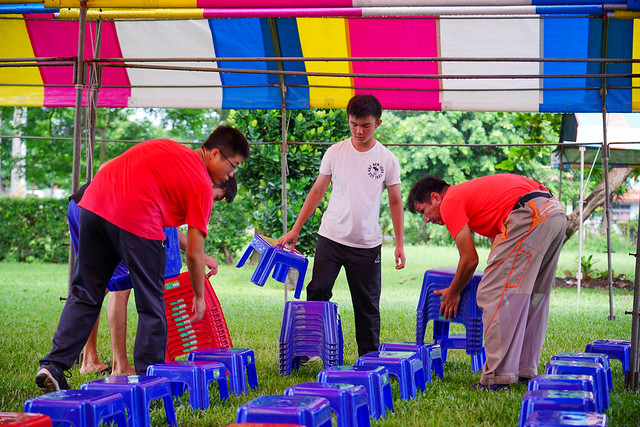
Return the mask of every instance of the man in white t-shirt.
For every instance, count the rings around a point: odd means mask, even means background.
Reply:
[[[395,252],[396,270],[405,267],[405,256],[403,246],[403,208],[400,185],[400,165],[395,155],[375,139],[375,131],[381,123],[382,106],[374,95],[355,95],[348,103],[347,114],[352,137],[331,146],[323,156],[319,174],[302,207],[298,217],[291,230],[279,239],[279,244],[290,244],[294,247],[303,225],[313,213],[324,196],[331,182],[332,189],[328,207],[323,215],[319,231],[311,282],[307,286],[307,301],[329,301],[332,296],[332,289],[340,268],[344,266],[351,294],[355,318],[356,338],[359,356],[377,350],[379,345],[380,319],[379,305],[381,290],[381,255],[382,235],[379,223],[379,215],[382,191],[387,188],[396,243]]]

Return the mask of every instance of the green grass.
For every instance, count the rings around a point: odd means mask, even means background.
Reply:
[[[0,323],[3,327],[0,339],[0,411],[21,411],[25,399],[40,394],[33,381],[39,359],[48,352],[63,304],[59,298],[66,295],[67,265],[0,263]],[[314,381],[323,364],[314,363],[284,377],[278,374],[277,350],[284,297],[283,285],[271,279],[262,289],[248,282],[253,266],[241,268],[222,266],[212,282],[223,308],[234,345],[253,349],[256,357],[260,389],[240,397],[233,396],[227,406],[221,405],[214,391],[208,411],[191,412],[185,396],[175,405],[180,425],[223,426],[234,422],[237,406],[262,394],[281,394],[286,387],[302,382]],[[463,351],[450,351],[443,379],[436,378],[416,400],[406,401],[400,400],[396,383],[392,381],[395,411],[382,421],[372,421],[372,426],[515,426],[517,422],[525,385],[515,385],[511,391],[495,393],[474,392],[469,386],[478,380],[479,374],[472,373],[469,358]],[[629,291],[614,290],[615,321],[607,320],[609,312],[608,291],[595,289],[583,289],[578,302],[575,289],[555,289],[552,293],[549,325],[540,368],[541,373],[547,360],[558,352],[583,350],[586,343],[598,338],[630,339],[631,319],[623,312],[631,309],[633,296]],[[415,247],[407,249],[407,268],[397,272],[393,267],[393,252],[388,248],[383,249],[382,341],[410,340],[415,338],[415,313],[424,271],[430,268],[455,265],[458,260],[456,248]],[[612,365],[614,383],[609,414],[611,426],[640,425],[640,393],[625,391],[620,362],[613,360]],[[341,275],[334,289],[334,298],[342,318],[345,342],[344,359],[346,364],[353,364],[357,356],[354,336],[353,313],[345,277]],[[109,364],[111,354],[104,308],[98,345],[103,361]],[[627,254],[614,254],[614,271],[632,276],[634,267]],[[128,348],[132,352],[137,317],[134,304],[129,303]],[[74,389],[98,376],[80,374],[75,366],[69,382]],[[573,251],[563,252],[559,272],[567,268],[576,268],[577,254]],[[160,405],[152,410],[152,423],[159,426],[164,422],[164,414]],[[486,259],[487,251],[482,249],[479,257]],[[460,325],[453,325],[451,330],[461,332]]]

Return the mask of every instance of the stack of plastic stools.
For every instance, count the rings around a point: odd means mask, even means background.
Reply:
[[[98,427],[102,422],[107,423],[114,422],[120,427],[127,427],[125,403],[122,394],[93,390],[78,390],[68,389],[48,393],[25,401],[24,412],[42,413],[50,417],[54,425],[58,423],[69,423],[76,426]]]
[[[531,412],[523,425],[525,427],[535,427],[566,426],[599,427],[605,427],[609,426],[606,414],[594,412],[559,411],[541,410]]]
[[[546,363],[546,374],[577,375],[588,375],[593,377],[594,381],[595,396],[598,402],[602,402],[596,406],[607,408],[609,401],[609,391],[605,369],[601,363],[564,360],[553,360]]]
[[[599,353],[578,353],[568,352],[566,353],[560,353],[554,356],[550,360],[549,362],[562,361],[588,362],[601,364],[605,373],[606,383],[605,392],[600,394],[600,390],[596,389],[596,395],[598,402],[599,412],[603,412],[609,408],[609,391],[612,387],[611,372],[607,355]]]
[[[13,427],[52,427],[52,421],[50,417],[44,414],[19,412],[0,412],[0,426]]]
[[[390,375],[395,376],[398,380],[400,392],[400,397],[405,400],[409,400],[416,397],[418,389],[424,391],[426,387],[425,375],[422,361],[417,352],[383,351],[374,351],[359,357],[356,361],[356,366],[369,365],[386,367]]]
[[[443,366],[441,354],[441,348],[439,344],[418,345],[412,342],[408,342],[399,342],[381,343],[379,347],[379,351],[405,351],[416,352],[420,355],[423,365],[425,373],[425,381],[429,384],[432,380],[432,376],[431,371],[433,371],[442,378],[444,378],[443,370]]]
[[[208,279],[205,277],[204,293],[206,308],[203,318],[199,322],[191,323],[189,319],[192,314],[192,307],[194,295],[188,272],[184,272],[175,278],[165,281],[165,290],[164,297],[166,306],[167,324],[167,346],[165,360],[173,360],[178,357],[199,349],[209,347],[233,347],[226,322],[219,302]]]
[[[596,405],[593,393],[582,391],[546,390],[536,390],[534,391],[527,391],[523,397],[519,421],[519,427],[523,427],[530,415],[534,411],[559,411],[582,412],[596,412]]]
[[[230,388],[232,393],[239,394],[247,394],[247,383],[254,389],[258,389],[258,381],[254,353],[252,349],[238,348],[211,348],[204,348],[189,354],[188,360],[205,361],[215,361],[224,364],[229,374]]]
[[[482,272],[476,271],[461,293],[457,316],[447,320],[440,313],[441,297],[433,292],[449,286],[455,274],[455,268],[440,268],[426,271],[424,277],[417,309],[416,326],[416,344],[424,344],[424,339],[427,323],[433,319],[433,341],[441,346],[443,363],[446,363],[446,354],[448,349],[464,349],[470,355],[473,372],[481,371],[486,360],[483,343],[483,335],[482,312],[476,303],[477,288],[482,278]],[[465,328],[465,335],[460,335],[449,334],[449,326],[451,322],[463,324]]]
[[[240,268],[245,264],[254,250],[260,253],[261,257],[251,278],[251,282],[259,286],[264,286],[272,270],[273,270],[273,278],[278,281],[284,283],[287,277],[290,267],[298,271],[298,277],[294,296],[296,299],[300,298],[308,265],[308,260],[302,254],[297,251],[280,246],[276,240],[260,235],[255,235],[235,267]]]
[[[214,381],[218,383],[220,398],[222,402],[227,401],[229,396],[227,380],[226,369],[222,363],[201,361],[168,361],[164,363],[149,365],[147,369],[147,375],[152,376],[160,376],[168,378],[171,383],[172,393],[174,397],[178,397],[182,395],[186,386],[188,390],[190,404],[193,410],[199,409],[206,410],[209,406],[209,384]]]
[[[279,374],[284,375],[290,375],[292,367],[298,370],[301,356],[318,356],[323,360],[324,368],[343,364],[343,341],[341,323],[336,304],[326,301],[289,301],[285,303],[279,343]]]
[[[370,415],[378,420],[386,417],[386,408],[394,412],[389,376],[387,369],[381,366],[370,366],[364,365],[358,366],[342,365],[340,366],[333,366],[325,369],[318,374],[317,381],[321,383],[344,383],[364,386],[367,391]]]
[[[303,396],[264,395],[254,399],[238,408],[236,420],[237,423],[252,422],[256,422],[269,423],[273,422],[280,423],[293,423],[309,427],[332,427],[330,404],[327,399],[321,397]]]
[[[284,395],[313,396],[325,397],[329,402],[331,409],[337,414],[337,427],[365,427],[370,426],[370,417],[368,407],[368,396],[365,388],[358,385],[334,383],[302,383],[289,387],[284,391]]]
[[[585,353],[600,353],[608,355],[609,358],[619,360],[622,364],[624,376],[630,368],[630,363],[631,341],[607,339],[599,339],[588,344],[585,348]]]
[[[530,379],[528,385],[528,391],[543,390],[560,390],[587,391],[593,393],[596,398],[596,402],[598,401],[594,379],[592,375],[571,375],[549,374],[542,375],[538,375]]]
[[[176,414],[173,403],[171,385],[167,377],[157,377],[133,375],[131,376],[113,376],[85,383],[81,387],[82,390],[98,390],[121,393],[124,398],[128,413],[128,421],[129,427],[145,427],[150,426],[150,405],[152,401],[159,399],[163,399],[167,420],[171,426],[177,426]]]

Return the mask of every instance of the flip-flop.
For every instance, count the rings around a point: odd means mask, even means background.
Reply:
[[[107,376],[111,374],[112,372],[112,368],[111,366],[107,366],[106,368],[100,371],[96,372],[96,374],[104,375]]]

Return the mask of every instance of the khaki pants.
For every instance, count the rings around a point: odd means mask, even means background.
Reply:
[[[536,197],[511,212],[504,224],[502,233],[495,238],[483,277],[478,287],[477,300],[479,306],[483,311],[483,318],[486,360],[480,382],[485,385],[515,383],[519,377],[530,378],[538,374],[537,370],[547,327],[550,291],[555,279],[555,273],[566,227],[566,216],[562,205],[554,198]]]

